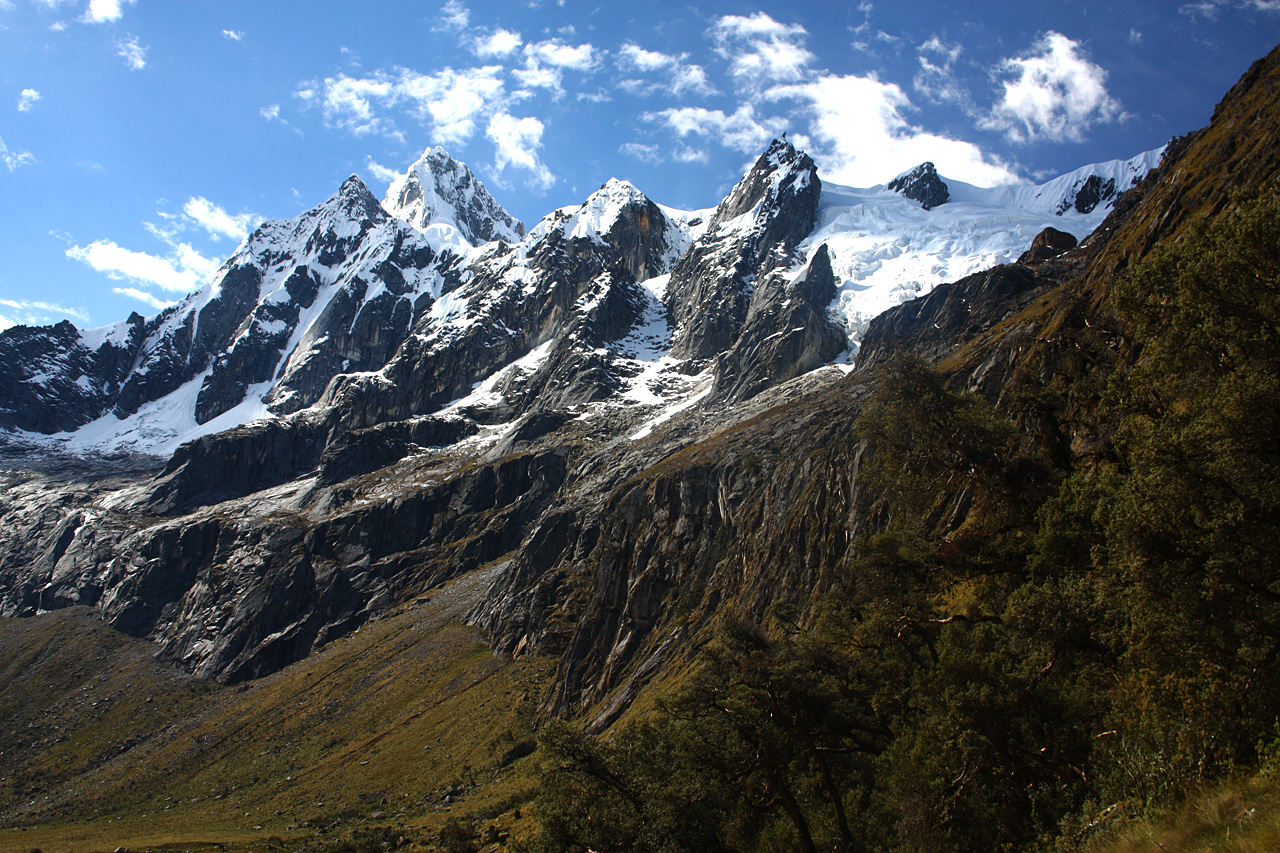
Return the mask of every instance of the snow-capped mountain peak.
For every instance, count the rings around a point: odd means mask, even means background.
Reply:
[[[475,246],[499,239],[515,243],[523,237],[524,226],[497,203],[467,165],[453,158],[445,149],[437,146],[429,149],[401,176],[393,180],[387,191],[383,205],[389,213],[423,231],[433,224],[453,226],[470,245]]]
[[[717,399],[739,399],[857,349],[870,318],[940,284],[1018,258],[1047,225],[1083,238],[1103,219],[1116,197],[1159,161],[1161,151],[1079,169],[1043,184],[982,188],[944,178],[927,162],[884,185],[863,189],[824,184],[810,155],[776,139],[715,210],[680,211],[658,205],[627,180],[612,178],[580,204],[553,211],[524,238],[467,167],[435,147],[394,183],[382,205],[354,175],[324,202],[292,219],[264,222],[205,287],[159,315],[80,333],[71,327],[0,336],[0,363],[15,379],[1,389],[14,404],[0,411],[0,427],[61,434],[68,447],[168,452],[179,442],[266,415],[284,419],[301,412],[342,419],[347,429],[431,413],[519,361],[526,368],[500,383],[502,402],[485,419],[503,418],[537,399],[571,405],[644,398],[630,380],[684,359],[689,377],[706,367]],[[948,194],[945,206],[911,190],[936,184]],[[642,350],[651,356],[642,366],[631,357]]]
[[[610,178],[601,188],[593,193],[580,206],[561,208],[538,223],[529,235],[535,242],[542,239],[552,230],[560,230],[567,239],[589,239],[601,242],[627,207],[644,207],[651,204],[650,200],[630,182],[616,178]]]

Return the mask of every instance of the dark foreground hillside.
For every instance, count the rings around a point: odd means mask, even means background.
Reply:
[[[1280,666],[1280,49],[1258,62],[1221,103],[1210,127],[1175,142],[1164,162],[1081,247],[1040,263],[1005,266],[944,287],[875,321],[853,374],[786,382],[720,421],[694,422],[660,454],[646,443],[605,467],[583,425],[558,449],[554,424],[505,456],[461,469],[367,468],[342,499],[363,514],[392,476],[429,478],[450,545],[397,559],[408,565],[435,559],[454,586],[430,589],[272,674],[230,686],[191,679],[74,609],[0,625],[1,849],[25,850],[178,849],[704,851],[914,851],[1267,849],[1276,823]],[[203,528],[173,524],[174,542],[220,528],[237,504],[210,507]],[[391,539],[420,497],[394,498],[378,534]],[[529,532],[510,553],[479,548],[510,526]],[[262,570],[244,555],[243,578]]]
[[[760,490],[736,509],[749,519],[736,534],[744,579],[768,565],[782,592],[762,619],[747,605],[719,625],[713,642],[661,700],[604,740],[560,724],[543,733],[552,768],[539,795],[547,849],[986,850],[1103,848],[1139,818],[1175,804],[1213,780],[1262,773],[1234,822],[1239,839],[1257,818],[1255,840],[1269,838],[1280,688],[1280,420],[1280,172],[1280,51],[1257,63],[1220,105],[1209,128],[1175,143],[1164,164],[1085,245],[1038,275],[996,270],[891,312],[872,325],[861,369],[835,388],[691,450],[686,464],[653,475],[655,480],[762,465]],[[1145,849],[1190,849],[1233,824],[1226,807],[1207,832]],[[778,435],[790,452],[752,457]],[[761,590],[738,586],[744,605]]]

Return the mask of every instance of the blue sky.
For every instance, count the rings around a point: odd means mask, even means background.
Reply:
[[[107,324],[136,311],[148,316],[201,284],[259,220],[290,217],[324,200],[353,172],[378,194],[427,147],[441,144],[472,167],[504,206],[531,225],[554,208],[579,202],[613,175],[630,180],[660,203],[689,208],[714,206],[773,136],[785,131],[814,155],[824,179],[859,186],[876,185],[928,158],[947,176],[980,184],[1045,179],[1087,163],[1131,156],[1208,123],[1214,105],[1250,64],[1280,41],[1280,0],[1135,0],[1101,3],[868,0],[839,3],[650,2],[631,4],[546,0],[440,0],[352,3],[292,0],[0,0],[0,327],[71,320],[82,328]]]

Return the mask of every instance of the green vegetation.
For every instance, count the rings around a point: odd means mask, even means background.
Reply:
[[[154,644],[112,632],[86,609],[63,610],[28,619],[0,621],[0,736],[0,807],[4,812],[0,851],[206,850],[353,853],[442,849],[444,827],[450,819],[482,841],[509,837],[529,821],[519,810],[532,798],[530,746],[536,717],[534,701],[546,682],[543,663],[493,657],[479,633],[456,622],[483,586],[482,578],[465,577],[386,618],[372,622],[296,665],[252,683],[230,687],[199,682],[154,659]]]
[[[542,732],[545,779],[539,802],[544,850],[953,851],[1115,849],[1266,849],[1275,832],[1277,784],[1268,772],[1228,794],[1196,794],[1208,784],[1263,766],[1280,717],[1280,203],[1264,196],[1237,200],[1226,212],[1155,251],[1111,292],[1123,328],[1122,357],[1085,414],[1100,433],[1087,454],[1053,466],[1056,455],[1019,427],[1016,404],[1005,414],[974,395],[949,391],[942,377],[915,358],[891,362],[853,431],[859,447],[857,537],[819,616],[803,620],[779,607],[763,625],[727,623],[690,678],[646,715],[602,740],[563,724]],[[1190,797],[1204,804],[1199,828],[1158,830],[1151,820]],[[1061,421],[1081,420],[1081,411],[1059,411]]]

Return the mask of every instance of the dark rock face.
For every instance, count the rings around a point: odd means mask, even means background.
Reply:
[[[329,485],[378,470],[399,461],[416,449],[448,446],[477,433],[478,427],[474,422],[464,417],[428,417],[387,423],[342,434],[337,440],[325,447],[319,462],[319,482]]]
[[[37,328],[17,326],[0,333],[0,428],[49,433],[78,428],[108,412],[128,374],[146,333],[144,319],[135,313],[92,350],[74,325],[66,321],[51,327]]]
[[[860,368],[881,362],[894,351],[911,351],[931,361],[939,361],[956,347],[998,323],[1031,300],[1036,295],[1057,282],[1047,271],[1020,265],[1005,265],[972,275],[952,284],[941,285],[925,296],[890,309],[872,320],[864,337],[857,361]]]
[[[1096,175],[1090,175],[1062,199],[1056,212],[1060,215],[1068,210],[1073,209],[1082,214],[1091,213],[1098,205],[1116,198],[1117,190],[1115,180],[1110,178],[1104,180]]]
[[[173,454],[155,482],[150,501],[151,507],[157,514],[168,514],[241,496],[282,484],[314,469],[324,447],[324,434],[317,425],[299,418],[287,421],[260,421],[220,433],[209,435],[184,444]]]
[[[797,245],[814,229],[821,187],[813,160],[785,141],[775,140],[714,213],[704,234],[677,262],[664,300],[675,328],[672,354],[677,357],[704,360],[729,350],[740,336],[750,310],[754,286],[775,271],[785,269],[795,262]]]
[[[327,510],[310,518],[289,510],[288,503],[257,496],[229,511],[199,512],[154,523],[139,523],[149,507],[119,504],[104,516],[92,498],[122,488],[138,488],[137,476],[71,483],[42,475],[5,475],[6,495],[0,505],[7,526],[0,530],[0,613],[11,617],[78,603],[95,605],[107,623],[120,630],[157,641],[165,655],[181,661],[198,676],[234,682],[272,672],[353,629],[391,604],[509,552],[553,497],[565,477],[565,456],[553,452],[520,454],[429,485],[401,491],[390,501],[357,500],[348,492],[329,493]],[[214,456],[192,452],[185,465]],[[420,438],[441,425],[422,425]]]
[[[885,186],[891,191],[897,192],[908,198],[920,202],[924,210],[930,210],[948,202],[950,198],[948,187],[938,174],[933,163],[927,161],[892,180]]]
[[[767,388],[828,363],[847,346],[844,329],[828,316],[827,309],[835,296],[836,286],[827,249],[824,244],[813,255],[806,269],[794,278],[781,274],[772,276],[754,291],[741,334],[730,350],[718,359],[715,367],[717,399],[733,402],[745,400]]]
[[[1056,257],[1076,247],[1078,242],[1073,235],[1050,227],[1043,230],[1035,237],[1029,249],[1020,256],[1017,262],[1021,264],[1032,264],[1041,263]]]

